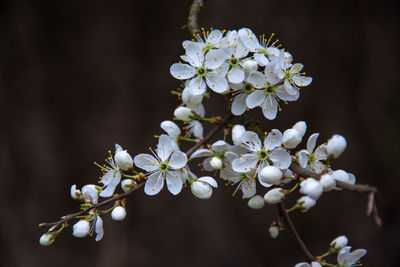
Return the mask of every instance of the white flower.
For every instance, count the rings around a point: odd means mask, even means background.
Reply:
[[[269,232],[271,237],[275,239],[276,238],[278,237],[279,233],[279,228],[277,226],[273,225],[271,227],[270,225]]]
[[[282,171],[278,168],[274,166],[265,166],[258,175],[259,179],[265,183],[270,184],[279,184],[283,175]]]
[[[206,84],[212,90],[218,93],[224,93],[228,88],[228,84],[225,78],[225,72],[221,66],[223,64],[226,57],[225,52],[221,49],[213,49],[207,52],[205,57],[202,49],[197,45],[192,43],[187,45],[186,50],[185,58],[189,64],[177,63],[173,64],[170,69],[170,72],[172,76],[180,80],[185,80],[190,79],[190,80],[186,87],[194,95],[201,95],[205,93],[206,89]]]
[[[338,158],[344,151],[346,148],[347,144],[346,140],[343,136],[339,135],[335,134],[337,135],[334,135],[328,140],[326,148],[327,152],[329,156],[333,156],[334,158]]]
[[[127,151],[128,150],[123,150],[122,147],[117,144],[115,144],[116,153],[114,157],[115,162],[119,168],[123,170],[124,171],[126,171],[132,168],[133,166],[133,160],[132,158]]]
[[[243,144],[241,146],[250,151],[250,153],[241,155],[241,157],[233,160],[232,165],[234,171],[241,173],[245,173],[254,170],[258,173],[266,166],[273,165],[283,170],[288,168],[291,163],[291,159],[290,154],[280,147],[282,138],[281,132],[274,128],[267,136],[262,144],[256,133],[251,131],[247,131],[243,134],[242,139]],[[267,188],[272,185],[264,182],[258,177],[261,184]]]
[[[121,206],[118,206],[114,208],[111,213],[111,216],[113,220],[120,221],[124,220],[126,216],[126,212],[125,208]]]
[[[303,194],[307,195],[315,200],[316,200],[322,195],[323,191],[323,187],[320,182],[316,180],[313,178],[307,178],[307,179],[300,183],[300,188],[301,186],[300,192]]]
[[[309,210],[311,207],[315,206],[316,202],[316,201],[308,196],[304,196],[297,200],[297,204],[301,212],[305,212]]]
[[[255,89],[252,84],[248,81],[248,77],[249,76],[245,77],[244,81],[240,83],[229,83],[229,86],[233,89],[233,93],[232,94],[234,95],[233,100],[231,107],[231,111],[234,115],[238,116],[243,114],[246,110],[248,108],[247,103],[247,98]]]
[[[285,196],[284,191],[280,188],[275,188],[271,190],[270,190],[264,195],[264,199],[266,203],[271,204],[275,204],[279,203],[283,200]]]
[[[173,145],[170,139],[167,135],[160,135],[157,149],[153,156],[149,154],[140,154],[134,157],[134,162],[136,166],[149,172],[145,185],[144,192],[149,195],[154,195],[160,192],[164,185],[164,180],[166,180],[168,190],[174,195],[178,194],[181,190],[183,185],[181,176],[184,174],[179,170],[186,166],[187,160],[186,154],[180,151],[173,151],[172,149]]]
[[[347,173],[346,171],[342,170],[337,170],[330,173],[330,175],[337,181],[339,181],[350,184],[355,184],[355,176],[351,173]]]
[[[83,188],[82,186],[82,193],[84,198],[91,201],[93,204],[97,204],[98,203],[99,187],[95,185],[91,184],[87,185],[86,184]]]
[[[246,132],[246,130],[244,126],[237,124],[239,125],[235,125],[232,129],[232,140],[235,146],[236,145],[240,145],[242,142],[242,138],[241,140],[242,135]]]
[[[265,202],[263,197],[259,195],[256,195],[251,198],[250,198],[248,202],[248,206],[253,209],[260,209],[264,207],[265,206]]]
[[[132,179],[125,179],[121,181],[121,187],[124,192],[127,192],[136,186],[136,182]]]
[[[327,159],[326,146],[325,144],[320,145],[319,147],[314,150],[319,133],[313,133],[309,138],[307,144],[307,150],[304,149],[298,152],[298,157],[299,163],[302,168],[306,168],[315,172],[319,173],[323,171],[326,166],[321,161]]]
[[[191,156],[190,159],[198,158],[202,157],[206,157],[207,158],[203,161],[202,166],[206,171],[213,171],[216,169],[220,169],[222,167],[226,165],[226,157],[231,158],[236,156],[234,152],[231,152],[227,150],[231,149],[231,145],[222,140],[219,140],[212,144],[211,149],[199,149],[194,152]],[[212,166],[211,161],[213,161],[214,166]],[[221,162],[221,167],[219,168],[216,167],[220,167],[219,166]]]
[[[75,199],[76,200],[81,200],[83,196],[82,195],[81,191],[76,189],[76,185],[75,184],[71,186],[70,192],[71,198]]]
[[[297,267],[322,267],[322,265],[320,263],[316,262],[312,262],[311,265],[309,263],[303,262],[301,263],[299,263],[294,266]]]
[[[198,179],[193,182],[190,187],[193,194],[195,196],[200,199],[208,199],[211,197],[212,193],[213,192],[212,187],[217,188],[217,183],[212,177],[206,176]]]
[[[367,250],[363,249],[358,249],[351,252],[351,248],[350,246],[346,246],[341,249],[338,254],[337,259],[339,265],[344,267],[359,266],[360,266],[359,259],[363,257],[367,252]]]
[[[214,29],[210,31],[212,32],[206,31],[202,32],[203,36],[199,33],[194,35],[196,41],[191,41],[187,40],[182,43],[184,50],[185,48],[186,50],[189,45],[196,45],[205,53],[211,50],[212,49],[220,48],[221,46],[221,41],[223,37],[223,33],[219,30],[218,29]]]
[[[271,120],[275,119],[279,108],[278,100],[289,101],[296,101],[299,97],[299,91],[292,87],[288,87],[281,85],[281,81],[274,73],[274,64],[268,64],[265,68],[264,74],[258,71],[250,73],[248,78],[248,82],[252,84],[256,90],[249,95],[246,100],[247,107],[251,109],[259,106],[262,110],[264,115],[267,119]]]
[[[181,106],[181,107],[176,108],[174,112],[174,115],[177,119],[188,122],[189,121],[190,121],[193,119],[190,117],[194,116],[193,110],[187,107],[185,107]]]
[[[49,246],[54,243],[55,239],[55,235],[51,233],[46,233],[44,234],[40,237],[39,242],[41,246]]]
[[[348,240],[346,236],[342,235],[343,236],[340,236],[334,239],[330,244],[330,246],[336,249],[340,249],[346,246],[347,246],[348,242]]]
[[[336,186],[336,182],[331,173],[327,173],[323,175],[322,174],[320,181],[319,181],[323,187],[325,192],[327,192],[333,190]]]
[[[297,122],[297,123],[293,125],[292,129],[294,129],[298,131],[299,135],[300,135],[302,139],[305,134],[307,127],[306,123],[304,122],[306,121],[301,121]]]
[[[189,92],[191,91],[187,89],[187,88],[185,88],[182,93],[181,98],[182,96],[182,101],[187,107],[192,108],[192,109],[197,107],[201,104],[203,99],[203,95],[194,95]]]
[[[103,190],[99,195],[102,197],[108,197],[112,196],[114,192],[116,187],[119,183],[121,179],[121,174],[118,166],[111,155],[111,151],[109,151],[109,157],[107,158],[107,162],[109,166],[104,165],[101,169],[104,174],[103,175],[101,179],[101,183],[105,186],[103,186]],[[121,148],[120,147],[116,145],[116,149]]]
[[[240,40],[246,48],[255,53],[254,58],[260,66],[266,66],[270,61],[279,56],[280,52],[278,48],[274,47],[275,43],[270,44],[271,37],[267,40],[264,35],[261,38],[259,43],[259,41],[254,33],[250,29],[246,28],[241,28],[238,33]]]
[[[179,150],[178,141],[181,131],[179,127],[172,121],[168,120],[164,120],[166,121],[161,122],[160,127],[167,133],[171,140],[173,144],[173,149],[174,151],[178,151]]]
[[[83,219],[81,220],[80,220],[76,223],[73,226],[73,233],[71,234],[75,237],[80,238],[82,238],[89,234],[90,229],[90,225],[88,221]]]
[[[248,74],[252,72],[257,71],[258,67],[258,63],[254,60],[247,60],[243,62],[243,70],[244,70],[246,74]]]

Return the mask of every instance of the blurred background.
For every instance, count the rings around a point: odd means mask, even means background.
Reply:
[[[40,222],[57,220],[59,216],[78,210],[78,204],[68,197],[71,184],[83,185],[96,182],[101,172],[92,162],[101,162],[117,141],[133,155],[148,152],[147,148],[156,144],[153,134],[161,134],[160,121],[171,118],[178,101],[170,92],[180,84],[169,73],[170,65],[178,61],[183,51],[181,42],[191,37],[183,27],[191,1],[100,1],[2,0],[0,4],[0,121],[0,164],[2,171],[0,193],[0,266],[286,266],[293,266],[304,259],[290,231],[283,231],[275,241],[268,234],[269,225],[278,215],[274,206],[258,210],[250,210],[239,194],[232,198],[232,188],[221,185],[208,202],[194,198],[188,189],[174,198],[165,190],[155,197],[149,197],[140,190],[129,197],[127,205],[128,217],[119,223],[104,215],[105,237],[97,244],[93,238],[77,239],[71,236],[71,226],[65,230],[51,247],[40,247],[37,240],[46,230],[37,226]],[[367,195],[349,192],[333,192],[323,195],[315,207],[306,214],[293,213],[292,217],[305,241],[314,255],[324,253],[335,236],[346,234],[353,248],[364,248],[369,251],[363,260],[364,266],[400,266],[399,245],[400,221],[397,196],[399,188],[398,140],[400,108],[399,100],[399,10],[394,1],[327,1],[315,0],[305,1],[207,0],[200,14],[200,24],[206,28],[235,29],[248,26],[257,34],[274,32],[284,46],[314,79],[310,87],[303,88],[299,101],[287,104],[274,121],[262,120],[266,131],[276,127],[283,131],[299,120],[307,121],[308,129],[305,141],[312,132],[320,132],[320,143],[336,133],[344,135],[349,143],[346,152],[334,163],[334,168],[354,172],[358,183],[369,183],[380,188],[382,195],[377,204],[384,222],[380,230],[371,219],[365,216]],[[221,114],[224,110],[222,96],[205,101],[208,116]],[[248,114],[263,119],[261,111],[257,109]],[[288,207],[296,199],[288,199]]]

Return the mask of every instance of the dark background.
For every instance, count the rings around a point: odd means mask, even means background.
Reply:
[[[277,214],[275,206],[256,211],[249,209],[239,196],[231,198],[232,188],[221,185],[208,202],[193,197],[188,189],[174,198],[165,190],[155,197],[146,196],[142,190],[129,197],[127,206],[128,216],[123,222],[116,222],[104,216],[105,237],[97,244],[93,238],[77,239],[72,237],[70,227],[62,233],[51,247],[40,247],[37,240],[46,231],[36,226],[41,222],[55,220],[60,216],[78,209],[78,204],[69,198],[69,187],[75,183],[80,187],[97,181],[100,172],[91,162],[104,160],[107,151],[116,141],[134,155],[148,151],[147,147],[157,144],[152,135],[161,133],[159,122],[171,118],[178,101],[168,92],[179,84],[169,73],[169,68],[183,52],[181,42],[190,36],[180,27],[185,24],[190,1],[1,1],[0,32],[0,109],[1,113],[0,136],[1,188],[0,266],[293,266],[304,259],[290,231],[281,232],[277,241],[268,236],[268,227]],[[299,101],[287,105],[274,121],[263,121],[266,130],[277,128],[283,131],[300,119],[308,122],[307,138],[312,132],[320,132],[320,143],[336,133],[344,135],[349,143],[347,150],[333,167],[355,173],[358,183],[369,183],[379,187],[383,197],[378,204],[384,223],[380,231],[371,218],[365,217],[366,195],[349,192],[333,192],[323,195],[316,207],[305,214],[294,213],[292,217],[313,254],[323,254],[332,239],[341,234],[347,235],[353,248],[365,248],[369,251],[363,261],[366,266],[399,266],[399,221],[397,196],[399,187],[398,141],[399,125],[399,9],[390,1],[305,1],[207,0],[200,16],[200,24],[207,28],[234,29],[249,27],[257,34],[274,32],[294,57],[294,61],[303,63],[308,74],[314,78],[313,83],[302,90]],[[223,98],[217,96],[205,102],[208,116],[222,114]],[[249,114],[263,118],[258,109]]]

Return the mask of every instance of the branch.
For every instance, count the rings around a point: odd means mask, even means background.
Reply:
[[[189,31],[192,35],[200,32],[200,29],[198,23],[198,15],[200,11],[201,6],[203,1],[201,0],[194,0],[190,8],[188,17],[187,22],[187,27]]]
[[[315,258],[308,249],[297,231],[291,219],[288,214],[284,205],[282,201],[281,203],[277,204],[278,209],[281,216],[283,217],[286,224],[289,228],[289,229],[293,234],[300,247],[303,252],[303,253],[309,262],[312,262],[314,259]]]
[[[368,198],[366,215],[369,216],[373,215],[374,220],[378,227],[381,227],[382,223],[382,219],[379,215],[375,199],[375,194],[380,194],[377,188],[373,186],[366,184],[350,184],[340,181],[336,181],[337,187],[341,189],[360,193],[364,193],[368,194]],[[297,161],[293,160],[291,166],[289,167],[293,172],[306,178],[311,177],[315,178],[319,180],[322,175],[303,168],[299,165]]]

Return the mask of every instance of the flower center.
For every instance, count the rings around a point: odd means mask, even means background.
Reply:
[[[248,94],[250,94],[253,90],[254,89],[251,83],[245,83],[242,89],[242,91]]]
[[[197,68],[197,73],[198,75],[204,77],[207,72],[205,68],[204,67],[201,67]]]
[[[268,152],[264,150],[260,150],[257,155],[260,160],[264,161],[268,159]]]
[[[169,167],[168,169],[168,163],[166,162],[164,162],[160,164],[159,167],[162,172],[164,172],[168,171]]]
[[[243,173],[240,175],[241,180],[246,181],[249,179],[247,175]]]
[[[269,94],[271,94],[275,93],[275,87],[270,85],[265,88],[264,89],[265,92]]]
[[[314,162],[316,159],[313,153],[310,153],[308,154],[309,162]]]
[[[266,59],[270,59],[268,54],[266,50],[267,49],[264,49],[257,51],[262,54],[266,57],[268,58]]]
[[[229,60],[231,66],[238,66],[239,62],[239,60],[237,58],[233,57]]]

